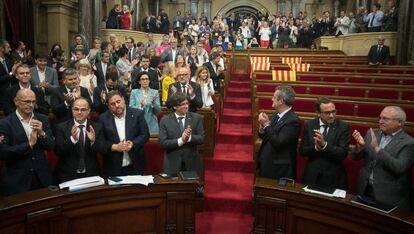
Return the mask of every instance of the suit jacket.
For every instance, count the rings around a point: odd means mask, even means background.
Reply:
[[[166,62],[173,61],[173,57],[172,50],[171,48],[168,48],[164,50],[163,51],[160,57],[161,57],[161,61],[162,63]],[[176,58],[179,54],[180,55],[184,56],[184,49],[180,48],[176,48],[176,52],[174,60],[174,62]]]
[[[344,167],[343,162],[348,153],[349,140],[350,138],[349,125],[343,121],[337,120],[332,124],[330,126],[326,139],[327,145],[325,149],[318,151],[315,149],[314,138],[314,129],[320,129],[319,117],[306,122],[304,126],[304,132],[300,146],[300,151],[301,155],[309,158],[308,162],[305,168],[303,180],[305,184],[317,184],[346,190],[348,188],[346,172]]]
[[[50,94],[50,88],[55,88],[59,87],[58,75],[55,69],[48,67],[46,67],[45,72],[45,80],[47,80],[49,84],[49,87],[45,89],[45,93],[48,94]],[[37,87],[40,82],[39,75],[37,70],[37,66],[33,66],[35,67],[30,68],[31,77],[30,81],[31,85],[35,86]]]
[[[390,50],[388,46],[383,45],[383,46],[380,52],[378,54],[378,45],[375,45],[371,47],[368,54],[368,62],[371,63],[375,64],[377,63],[381,63],[385,65],[389,65]]]
[[[259,137],[262,138],[262,143],[259,152],[259,166],[260,176],[268,178],[277,179],[284,177],[295,179],[296,177],[296,156],[297,144],[300,132],[300,121],[292,108],[274,125],[269,126],[265,128],[263,133],[259,133]],[[274,113],[271,118],[272,119],[276,118],[277,113]]]
[[[97,158],[97,152],[104,152],[105,148],[105,141],[103,133],[102,125],[89,120],[87,122],[86,130],[90,131],[88,127],[92,126],[95,132],[95,141],[92,146],[91,143],[85,132],[85,159],[86,173],[77,173],[80,158],[79,145],[80,140],[74,144],[71,140],[71,130],[74,124],[74,120],[69,120],[57,125],[56,132],[56,145],[55,152],[59,159],[55,171],[57,182],[60,183],[74,179],[85,177],[100,175],[101,170]]]
[[[97,62],[95,63],[96,71],[95,69],[94,73],[97,78],[97,85],[100,86],[98,85],[103,85],[105,82],[105,77],[102,66],[102,62],[100,61],[101,62]],[[111,64],[109,63],[108,62],[106,68],[108,68]]]
[[[200,176],[202,167],[200,155],[198,155],[197,146],[203,144],[204,140],[204,133],[202,117],[196,113],[188,112],[185,119],[184,126],[190,125],[192,130],[191,141],[186,143],[180,147],[178,144],[178,140],[182,135],[182,133],[174,112],[162,118],[160,125],[159,141],[161,146],[165,151],[165,154],[163,166],[163,172],[169,174],[174,175],[181,171],[182,164],[184,164],[187,171],[197,171]]]
[[[53,89],[52,88],[51,103],[52,111],[54,115],[55,119],[54,120],[56,124],[59,123],[72,119],[72,115],[71,106],[66,106],[65,101],[64,94],[66,94],[67,90],[65,86],[63,84],[63,86]],[[87,89],[83,87],[80,87],[81,92],[81,96],[87,100],[90,104],[91,108],[93,107],[92,104],[89,93]]]
[[[39,138],[33,149],[29,147],[29,142],[23,127],[16,113],[13,113],[8,116],[0,120],[0,135],[3,135],[4,137],[0,144],[0,158],[4,163],[2,175],[0,178],[0,193],[7,195],[28,191],[31,189],[32,180],[36,174],[44,187],[49,186],[52,182],[52,177],[50,167],[45,155],[45,150],[52,150],[54,147],[54,139],[48,121],[48,117],[40,114],[34,113],[34,118],[42,122],[44,131],[46,134],[46,138]]]
[[[0,92],[0,104],[2,104],[5,98],[5,94],[4,90],[8,89],[10,87],[15,84],[17,84],[18,80],[13,76],[10,76],[9,73],[10,72],[12,71],[13,61],[12,59],[6,57],[5,60],[8,70],[7,72],[0,61],[0,90],[2,90],[2,92]],[[1,105],[0,108],[1,110]]]
[[[125,140],[129,140],[133,142],[133,148],[128,152],[132,165],[138,174],[144,174],[145,170],[144,143],[148,141],[149,135],[148,127],[145,120],[143,111],[130,107],[126,107],[125,132],[126,138]],[[107,147],[103,159],[103,164],[104,174],[108,176],[116,176],[120,175],[122,166],[123,153],[119,152],[112,152],[111,149],[112,144],[116,144],[124,139],[119,139],[115,123],[114,116],[110,110],[109,110],[99,116],[99,121],[104,127],[104,134]]]
[[[411,169],[414,164],[414,139],[402,130],[393,136],[391,141],[382,149],[376,155],[371,146],[371,136],[369,130],[364,138],[366,147],[359,152],[353,151],[352,156],[354,160],[363,160],[363,166],[360,171],[357,185],[358,193],[363,194],[368,184],[371,172],[373,169],[373,188],[376,200],[385,203],[397,206],[404,209],[410,209],[411,198],[412,194]],[[375,128],[374,133],[379,143],[381,139],[381,131]]]
[[[148,68],[150,83],[149,85],[151,89],[159,90],[159,86],[158,73],[157,71],[151,68]],[[137,78],[138,73],[142,71],[142,68],[139,66],[135,68],[131,74],[131,77],[132,89],[135,89],[140,88]]]
[[[3,103],[3,110],[5,115],[8,115],[14,112],[15,112],[16,108],[14,100],[18,91],[20,90],[20,85],[16,84],[6,90],[5,99]],[[45,97],[43,91],[40,89],[31,85],[30,88],[35,94],[36,98],[36,107],[34,111],[37,113],[39,113],[43,114],[47,116],[49,113],[49,106],[47,102],[45,101]]]
[[[105,90],[107,93],[105,84],[104,84],[96,86],[93,93],[93,102],[94,110],[100,114],[108,110],[108,107],[106,103],[102,103],[100,95],[103,90]],[[127,94],[126,96],[126,91],[125,87],[119,84],[116,88],[112,89],[114,90],[118,90],[125,99],[126,103],[128,101]]]
[[[194,98],[190,100],[189,109],[190,112],[197,112],[197,108],[201,108],[203,105],[201,90],[200,86],[198,83],[191,81],[189,81],[189,83],[193,89],[193,94],[194,92],[195,96]],[[181,84],[180,82],[177,82],[170,84],[168,90],[168,98],[166,104],[166,105],[168,108],[172,108],[171,104],[170,103],[170,99],[173,93],[169,90],[171,90],[173,86],[177,89],[177,92],[183,92],[182,87],[181,89]]]
[[[202,65],[206,66],[208,68],[210,75],[210,77],[213,81],[214,86],[214,90],[220,91],[220,80],[223,79],[224,79],[224,73],[222,73],[219,75],[215,72],[211,63],[212,62],[207,62]]]
[[[142,107],[140,102],[143,97],[144,99],[144,93],[142,89],[135,89],[131,91],[130,101],[129,105],[132,107],[143,110],[144,112],[144,116],[148,126],[149,130],[150,133],[154,133],[158,134],[159,132],[158,119],[157,115],[161,110],[160,102],[159,93],[158,91],[153,89],[149,89],[145,101],[145,105],[143,106]],[[151,97],[155,97],[155,99],[153,103],[151,101]]]

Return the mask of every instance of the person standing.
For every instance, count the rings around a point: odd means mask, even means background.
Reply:
[[[267,178],[278,179],[284,177],[295,179],[296,177],[296,154],[297,144],[300,132],[300,121],[292,108],[295,97],[295,91],[289,86],[278,86],[272,98],[273,102],[272,106],[276,111],[270,118],[263,112],[259,114],[258,119],[260,125],[259,130],[259,137],[263,140],[258,155],[258,162],[259,176]]]
[[[33,112],[36,101],[35,93],[29,89],[22,89],[17,92],[15,100],[16,107],[16,111],[8,116],[0,120],[0,136],[2,136],[0,143],[0,160],[4,160],[4,166],[0,180],[0,194],[9,195],[46,187],[52,184],[52,176],[48,161],[45,156],[45,150],[52,150],[54,147],[54,138],[48,123],[48,117],[44,115]]]
[[[356,142],[356,146],[352,151],[351,155],[354,160],[363,160],[363,166],[359,173],[357,186],[358,194],[367,196],[374,200],[399,207],[407,210],[412,209],[411,205],[412,201],[412,193],[411,170],[414,164],[414,139],[406,133],[403,129],[406,119],[406,114],[403,109],[397,106],[386,106],[382,111],[378,119],[379,128],[373,129],[369,129],[364,137],[356,130],[351,134]]]
[[[103,170],[105,175],[110,176],[141,175],[145,174],[145,168],[144,145],[149,139],[149,131],[144,116],[144,112],[141,110],[127,106],[124,98],[120,92],[115,89],[107,94],[106,99],[109,110],[100,115],[98,122],[104,126],[104,134],[107,148],[103,157]]]
[[[387,65],[389,64],[390,54],[390,49],[388,46],[384,45],[385,38],[383,36],[379,36],[378,39],[378,44],[376,45],[371,46],[371,47],[368,54],[368,64],[371,65]]]
[[[318,118],[307,121],[304,126],[304,131],[299,150],[301,155],[308,158],[308,162],[305,168],[303,179],[304,184],[317,185],[321,185],[333,188],[338,188],[346,190],[348,188],[346,172],[344,166],[343,161],[348,154],[349,139],[350,139],[349,125],[341,120],[337,119],[335,105],[328,97],[321,97],[316,100],[315,107]]]
[[[173,112],[161,119],[160,126],[159,141],[161,146],[166,152],[163,165],[163,172],[170,175],[175,175],[181,171],[196,171],[200,177],[202,170],[202,165],[200,156],[197,150],[197,146],[203,144],[204,140],[204,133],[202,117],[198,114],[189,111],[189,98],[185,93],[177,92],[171,96],[170,102]]]
[[[380,10],[381,6],[379,3],[377,3],[372,5],[372,10],[368,15],[368,11],[366,9],[364,13],[364,19],[363,17],[364,22],[368,23],[367,26],[367,32],[380,32],[381,30],[383,20],[384,16],[384,13]]]

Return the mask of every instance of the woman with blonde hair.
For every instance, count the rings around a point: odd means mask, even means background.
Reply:
[[[210,74],[208,68],[205,66],[201,66],[196,70],[195,77],[193,77],[193,81],[199,84],[201,89],[202,98],[203,104],[203,108],[211,108],[211,107],[214,103],[212,97],[213,96],[215,92],[212,79],[210,78]]]
[[[176,82],[175,77],[175,64],[172,62],[166,62],[164,68],[163,67],[162,82],[162,102],[164,106],[168,98],[168,91],[169,85]]]
[[[81,59],[76,65],[76,69],[79,75],[80,82],[80,86],[84,87],[88,90],[90,97],[91,95],[91,100],[93,100],[93,92],[95,88],[97,85],[97,79],[92,70],[92,67],[87,58],[84,59]]]

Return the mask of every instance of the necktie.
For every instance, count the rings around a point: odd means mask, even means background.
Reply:
[[[132,59],[132,49],[129,49],[128,55],[128,59],[131,63]]]
[[[180,130],[182,133],[184,130],[184,122],[183,121],[184,117],[178,117]]]
[[[381,52],[382,46],[378,46],[378,50],[377,53],[379,54]]]
[[[369,27],[373,27],[373,22],[375,18],[375,13],[373,13],[371,19],[369,23]]]
[[[326,139],[328,132],[329,125],[322,125],[323,129],[323,134],[322,132],[324,139]]]
[[[187,90],[185,85],[182,85],[182,92],[186,94],[187,94]]]
[[[274,127],[277,123],[280,118],[278,114],[277,114],[272,118],[271,122],[271,126]]]
[[[8,68],[6,62],[6,60],[4,60],[1,62],[7,74],[8,72],[9,74]]]
[[[77,173],[84,173],[86,172],[85,157],[85,139],[83,129],[86,126],[82,125],[79,125],[78,127],[80,131],[78,142],[79,150],[79,163],[77,171]]]

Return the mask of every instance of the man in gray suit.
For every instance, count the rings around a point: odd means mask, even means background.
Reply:
[[[57,71],[51,67],[47,67],[47,54],[41,52],[37,54],[36,53],[35,58],[36,66],[35,66],[30,69],[31,74],[31,78],[30,82],[33,86],[37,87],[43,91],[45,95],[45,99],[50,105],[50,88],[55,88],[59,86]]]
[[[359,132],[355,130],[352,135],[356,142],[356,146],[352,153],[353,160],[358,160],[363,159],[364,163],[362,169],[360,170],[357,188],[359,194],[387,204],[394,205],[404,209],[410,209],[410,205],[412,193],[411,176],[411,169],[414,163],[414,139],[404,132],[403,127],[406,120],[406,115],[402,108],[395,106],[388,106],[384,108],[379,117],[379,129],[369,129],[364,139]]]
[[[176,92],[171,97],[170,103],[172,107],[173,112],[163,118],[160,123],[159,140],[161,147],[166,151],[164,159],[163,170],[164,173],[172,175],[176,175],[180,171],[195,171],[201,176],[201,159],[197,151],[197,145],[203,144],[204,140],[204,132],[202,118],[199,114],[187,111],[189,110],[189,99],[187,95],[180,92]]]

